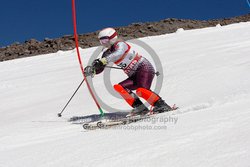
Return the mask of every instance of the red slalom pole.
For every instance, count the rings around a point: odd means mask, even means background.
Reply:
[[[77,52],[78,59],[80,66],[84,79],[85,80],[89,91],[98,108],[102,117],[104,115],[104,113],[97,100],[95,96],[94,95],[93,91],[92,91],[88,81],[84,73],[84,68],[81,60],[79,48],[78,39],[77,28],[76,19],[76,15],[75,0],[72,0],[72,10],[73,22],[74,32],[75,44]]]

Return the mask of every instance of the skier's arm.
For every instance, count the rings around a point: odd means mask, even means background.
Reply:
[[[98,74],[102,72],[107,64],[111,62],[116,62],[118,60],[124,55],[128,48],[127,44],[123,42],[120,42],[116,45],[115,50],[112,54],[109,49],[103,53],[102,58],[98,59],[95,60],[92,64],[93,68],[94,67],[96,74]]]
[[[94,77],[95,74],[99,74],[100,73],[104,70],[105,66],[100,60],[101,59],[95,59],[92,64],[91,66],[88,66],[84,68],[84,74],[85,76],[89,76]]]
[[[92,64],[93,68],[94,67],[96,75],[97,74],[99,74],[104,71],[105,65],[106,67],[105,59],[102,59],[104,58],[110,54],[111,53],[109,49],[107,50],[104,52],[103,51],[102,58],[99,59],[95,59]]]
[[[95,74],[99,74],[99,73],[103,72],[104,69],[106,65],[104,65],[104,63],[100,60],[102,59],[97,59],[93,61],[92,65],[95,70]]]
[[[120,42],[116,45],[115,50],[116,51],[110,54],[105,57],[105,60],[102,60],[103,62],[108,64],[108,63],[112,62],[116,62],[118,60],[124,55],[128,48],[128,45],[124,42]]]

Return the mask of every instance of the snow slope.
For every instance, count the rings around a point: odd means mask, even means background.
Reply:
[[[116,129],[89,131],[83,130],[80,125],[74,125],[66,121],[70,116],[83,115],[99,114],[88,92],[85,84],[79,91],[61,118],[56,117],[82,79],[75,51],[60,52],[52,54],[14,60],[0,63],[0,167],[37,167],[58,166],[62,167],[79,166],[163,166],[180,167],[184,166],[223,167],[229,167],[249,166],[250,156],[250,71],[250,22],[225,26],[186,31],[180,30],[176,33],[152,37],[148,37],[140,39],[153,48],[161,59],[164,70],[164,76],[163,87],[160,94],[171,104],[175,103],[182,108],[174,113],[167,113],[154,117],[154,119],[136,123]],[[98,75],[93,80],[95,88],[106,104],[119,108],[130,109],[124,101],[109,94],[104,88],[103,75]],[[112,70],[111,82],[115,84],[126,77],[120,70]],[[89,58],[96,48],[81,50],[82,57],[86,66]],[[150,59],[149,55],[145,54],[143,49],[137,48]]]

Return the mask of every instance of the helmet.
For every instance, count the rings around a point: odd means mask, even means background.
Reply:
[[[106,28],[102,30],[101,30],[98,35],[98,37],[100,41],[101,44],[107,47],[107,46],[112,45],[118,40],[118,38],[116,30],[112,28]]]

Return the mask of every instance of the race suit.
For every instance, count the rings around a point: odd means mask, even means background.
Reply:
[[[141,88],[150,89],[155,73],[155,71],[152,65],[147,59],[143,57],[133,50],[131,46],[125,42],[121,41],[119,41],[112,45],[110,49],[108,49],[103,53],[102,58],[106,58],[107,64],[111,62],[115,63],[118,66],[122,68],[124,72],[128,75],[127,79],[119,83],[121,86],[128,90],[135,90],[139,88]],[[104,67],[96,71],[97,74],[102,72],[104,69]]]

